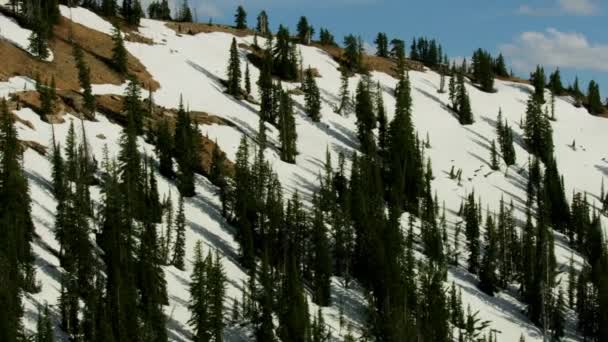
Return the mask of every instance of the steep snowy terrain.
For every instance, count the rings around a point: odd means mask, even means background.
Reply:
[[[438,94],[439,75],[431,71],[421,72],[411,71],[410,75],[414,108],[413,121],[421,137],[429,136],[431,147],[424,152],[432,159],[435,178],[432,185],[441,201],[445,201],[450,232],[461,220],[456,214],[464,196],[474,190],[482,198],[483,208],[496,211],[501,197],[515,204],[517,219],[524,220],[526,177],[518,171],[527,169],[528,154],[523,147],[522,131],[519,126],[531,88],[524,84],[496,81],[497,93],[487,94],[468,84],[475,120],[472,126],[461,126],[448,108],[448,94]],[[232,35],[220,32],[181,36],[160,21],[142,20],[139,34],[153,40],[154,44],[126,42],[129,52],[139,59],[161,86],[154,94],[155,102],[164,107],[176,107],[181,95],[189,109],[211,113],[231,121],[235,126],[204,125],[199,128],[203,133],[215,140],[233,161],[242,134],[254,138],[258,125],[257,106],[227,96],[220,82],[225,76]],[[340,116],[331,109],[337,104],[340,76],[337,63],[325,52],[313,47],[299,46],[305,65],[316,68],[321,76],[317,80],[323,99],[321,124],[312,122],[303,111],[304,97],[295,95],[299,154],[295,165],[281,163],[276,148],[267,150],[266,154],[287,192],[299,191],[307,201],[318,186],[318,175],[322,170],[327,148],[336,162],[339,151],[349,155],[358,149],[354,115]],[[568,97],[556,100],[556,120],[553,124],[555,149],[560,171],[564,176],[567,196],[574,191],[587,193],[592,204],[598,201],[601,181],[608,173],[608,156],[605,151],[605,134],[608,130],[608,120],[591,116],[583,109],[575,108]],[[35,325],[37,304],[46,302],[55,306],[59,293],[59,263],[52,251],[59,248],[52,233],[56,203],[50,191],[51,169],[48,159],[28,149],[23,163],[29,178],[36,232],[39,237],[35,242],[37,276],[43,291],[26,299],[26,328],[33,329]],[[246,274],[236,261],[238,246],[233,236],[234,229],[221,217],[216,188],[200,175],[197,179],[197,196],[186,202],[188,225],[186,251],[190,261],[196,240],[202,240],[207,249],[218,249],[223,256],[224,268],[229,278],[227,298],[240,298]],[[541,331],[527,320],[515,293],[502,292],[492,299],[477,289],[475,277],[460,267],[449,270],[449,279],[462,287],[464,305],[480,311],[480,317],[491,321],[491,327],[499,331],[498,341],[516,341],[523,333],[528,341],[542,341]],[[172,267],[165,267],[170,303],[166,309],[171,340],[190,341],[189,314],[187,308],[190,267],[188,262],[184,273]],[[365,321],[365,296],[360,290],[343,288],[336,278],[332,287],[333,306],[323,310],[334,336],[340,335],[338,320],[339,306],[343,306],[346,318],[358,327]],[[508,170],[492,171],[489,166],[490,144],[496,138],[495,125],[499,107],[515,134],[517,164]],[[89,141],[99,161],[104,146],[108,147],[110,155],[116,155],[121,128],[99,113],[96,122],[84,122]],[[50,145],[52,128],[28,108],[15,112],[20,118],[30,122],[34,128],[19,123],[20,139]],[[84,9],[72,9],[73,21],[108,34],[109,22]],[[392,92],[397,81],[389,75],[372,71],[372,80],[380,83],[390,120],[395,104]],[[31,81],[13,77],[9,82],[0,82],[0,97],[22,90],[25,82],[32,89]],[[555,242],[559,268],[566,264],[572,252],[563,239],[558,237]],[[249,330],[229,326],[226,331],[227,341],[248,341]],[[160,197],[172,195],[177,204],[177,189],[165,179],[159,179]],[[93,90],[98,94],[122,94],[124,87],[98,84]],[[64,141],[70,120],[80,121],[70,115],[65,123],[53,126],[59,141]],[[8,31],[1,24],[0,36],[21,45],[17,29]],[[452,166],[462,170],[462,187],[447,176]],[[279,133],[268,124],[269,141],[276,147]],[[579,340],[573,329],[573,315],[569,315],[568,340]],[[141,139],[139,148],[151,155],[154,149]],[[254,37],[236,37],[238,43],[251,44]],[[349,79],[351,92],[361,77],[357,76]],[[256,81],[260,72],[251,65],[251,79]],[[242,63],[246,62],[246,51],[241,50]],[[62,8],[62,14],[69,18],[70,12]],[[257,95],[257,85],[253,82],[253,93]],[[98,191],[93,191],[94,199],[99,200]],[[283,84],[294,89],[298,84]],[[576,150],[569,147],[575,140]],[[406,225],[407,213],[401,221]],[[604,228],[608,220],[603,216]],[[313,305],[309,311],[317,312]]]

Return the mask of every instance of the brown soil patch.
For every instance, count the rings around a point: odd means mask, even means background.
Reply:
[[[199,33],[203,33],[222,32],[232,34],[239,37],[243,37],[256,34],[254,31],[249,29],[241,30],[235,28],[227,25],[214,24],[196,23],[187,23],[171,22],[167,22],[166,26],[174,31],[179,34],[187,34],[194,35]]]
[[[85,60],[91,70],[91,83],[96,84],[112,84],[121,85],[126,79],[111,68],[112,42],[111,37],[100,32],[85,27],[62,17],[59,24],[54,27],[54,37],[49,43],[55,59],[51,62],[39,61],[28,53],[5,41],[0,41],[0,80],[5,80],[12,76],[21,75],[27,76],[33,79],[38,74],[43,80],[55,77],[57,89],[66,89],[78,91],[80,87],[78,79],[76,66],[72,54],[72,48],[68,39],[71,26],[74,39],[84,50]],[[128,61],[129,70],[148,88],[156,89],[160,86],[152,77],[145,68],[136,58],[129,54]]]

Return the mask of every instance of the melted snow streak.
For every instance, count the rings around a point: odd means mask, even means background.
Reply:
[[[473,190],[482,198],[484,208],[497,212],[500,197],[514,202],[516,219],[524,220],[526,177],[520,170],[527,169],[528,154],[523,147],[522,131],[519,126],[531,88],[526,85],[496,80],[497,93],[487,94],[467,85],[476,122],[470,126],[461,126],[448,108],[448,94],[438,94],[439,75],[431,71],[410,73],[414,106],[413,121],[421,137],[430,136],[431,148],[424,153],[432,159],[435,178],[432,185],[441,202],[445,201],[450,240],[454,235],[453,227],[462,220],[456,214],[463,197]],[[188,108],[217,115],[233,122],[235,126],[200,126],[201,132],[216,141],[233,161],[241,135],[255,136],[258,125],[257,106],[228,97],[219,81],[225,77],[229,47],[233,36],[225,33],[214,33],[179,36],[161,22],[143,19],[139,34],[154,40],[154,45],[126,42],[129,52],[139,59],[161,86],[154,96],[156,103],[166,107],[176,107],[181,94]],[[316,68],[321,76],[317,81],[323,98],[321,123],[313,123],[303,112],[304,96],[295,96],[299,155],[295,166],[281,162],[276,148],[267,149],[266,155],[287,192],[300,191],[307,202],[318,187],[318,175],[322,171],[326,150],[330,151],[334,164],[340,151],[349,155],[358,150],[354,115],[340,116],[331,110],[337,104],[340,78],[336,62],[324,52],[314,47],[299,46],[305,65]],[[569,98],[556,98],[556,119],[553,123],[555,150],[560,171],[564,176],[567,196],[574,191],[587,193],[592,203],[598,201],[601,179],[608,177],[608,156],[605,151],[605,134],[608,130],[608,120],[588,115],[584,109],[575,108]],[[29,179],[36,233],[35,246],[37,276],[43,290],[25,299],[25,326],[31,331],[35,326],[37,305],[46,302],[56,306],[59,293],[59,263],[56,257],[59,247],[52,233],[56,203],[50,191],[51,165],[46,158],[28,149],[24,158],[24,166]],[[238,246],[234,238],[234,229],[222,218],[217,190],[206,178],[197,177],[197,196],[186,201],[186,211],[189,227],[187,231],[187,259],[192,260],[195,241],[202,240],[207,250],[219,250],[229,280],[226,307],[230,306],[233,298],[240,298],[247,276],[237,262]],[[499,330],[498,341],[517,341],[522,333],[529,342],[542,340],[541,332],[528,321],[514,289],[489,297],[476,288],[477,279],[460,268],[451,268],[448,278],[462,288],[464,305],[480,311],[480,317],[491,321],[492,328]],[[170,303],[166,308],[170,340],[190,342],[191,330],[188,324],[188,284],[191,266],[187,261],[185,271],[165,267]],[[343,308],[347,320],[359,327],[365,320],[365,297],[360,289],[344,289],[339,278],[332,281],[333,306],[322,310],[335,336],[345,333],[339,330],[339,307]],[[492,139],[497,139],[494,127],[499,108],[514,131],[517,164],[508,170],[492,171],[488,163]],[[118,153],[118,140],[122,129],[98,114],[98,122],[85,122],[89,142],[97,160],[101,160],[103,146],[107,146],[111,156]],[[51,140],[51,126],[43,122],[30,109],[21,109],[16,115],[32,123],[34,130],[19,123],[20,138],[48,145]],[[370,77],[381,85],[389,120],[394,110],[395,101],[392,95],[396,80],[386,74],[373,72]],[[72,9],[72,15],[77,22],[107,34],[109,27],[105,20],[84,9]],[[0,36],[22,44],[25,32],[0,15]],[[252,333],[249,329],[229,325],[225,330],[226,341],[249,341]],[[566,265],[572,252],[559,234],[556,239],[556,254],[559,267]],[[19,90],[29,81],[19,78],[0,84],[0,97]],[[177,190],[171,182],[159,176],[159,196],[173,196],[173,203],[177,203]],[[54,127],[58,141],[64,141],[72,116],[67,116],[67,122]],[[447,176],[452,166],[463,171],[461,187]],[[99,85],[95,93],[122,93],[122,87]],[[251,65],[252,93],[257,95],[258,70]],[[268,126],[268,141],[277,146],[278,130]],[[569,333],[566,340],[580,340],[573,333],[573,314],[569,313]],[[153,147],[140,140],[141,150],[153,155]],[[252,44],[253,37],[236,37],[238,43]],[[350,78],[350,88],[353,92],[360,76]],[[99,189],[93,189],[93,200],[100,202]],[[52,307],[54,321],[59,322],[57,307]],[[569,147],[574,139],[577,145],[576,151]],[[242,64],[246,62],[245,51],[241,51]],[[575,261],[580,267],[581,259],[575,253]],[[296,88],[298,84],[283,84],[288,88]],[[408,214],[404,214],[402,224],[406,226]],[[311,303],[310,313],[318,309]],[[561,286],[567,286],[566,276]],[[57,338],[64,338],[57,330]]]

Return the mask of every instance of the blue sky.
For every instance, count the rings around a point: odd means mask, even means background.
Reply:
[[[363,36],[364,40],[371,43],[379,30],[385,32],[391,37],[397,37],[410,42],[412,37],[424,35],[438,39],[451,58],[460,58],[470,56],[474,48],[482,47],[495,53],[503,52],[517,75],[526,76],[537,63],[550,70],[560,66],[564,83],[570,83],[577,74],[581,80],[581,85],[585,90],[589,79],[596,79],[604,89],[603,96],[608,97],[608,2],[604,0],[527,0],[370,0],[189,0],[192,7],[196,7],[199,20],[206,21],[212,15],[215,22],[231,22],[236,5],[243,4],[249,15],[249,24],[253,25],[259,10],[264,9],[268,12],[273,28],[281,23],[289,26],[293,30],[300,16],[304,14],[315,27],[328,27],[340,42],[345,34],[352,33]],[[172,0],[179,3],[183,0]]]

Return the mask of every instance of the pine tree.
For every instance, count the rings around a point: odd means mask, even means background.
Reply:
[[[462,125],[469,125],[474,122],[471,108],[470,99],[465,86],[464,75],[462,72],[457,75],[456,91],[455,94],[456,112],[458,113],[459,121]]]
[[[235,25],[236,29],[247,29],[247,14],[243,7],[242,6],[238,6],[235,16]]]
[[[309,45],[311,43],[313,30],[312,26],[310,26],[306,17],[302,16],[299,21],[297,25],[297,36],[301,44]]]
[[[230,49],[228,66],[227,73],[227,93],[234,96],[240,96],[241,92],[240,84],[242,76],[240,66],[240,62],[236,40],[237,39],[233,38]]]
[[[548,86],[554,95],[561,96],[564,92],[564,88],[562,84],[560,72],[559,68],[555,68],[557,69],[549,76],[549,81]]]
[[[308,115],[314,122],[320,122],[321,101],[320,92],[313,74],[312,69],[308,68],[305,73],[304,87],[305,99],[305,110]]]
[[[280,25],[276,35],[276,43],[274,48],[272,51],[272,61],[273,73],[281,79],[284,80],[293,81],[298,80],[299,76],[298,67],[298,58],[296,54],[295,46],[291,41],[291,37],[288,28],[282,25]]]
[[[288,163],[295,164],[296,160],[297,150],[296,143],[297,145],[297,138],[296,125],[293,110],[293,101],[290,95],[285,91],[281,91],[280,97],[279,116],[279,138],[281,146],[280,152],[281,160]]]
[[[495,270],[497,269],[497,249],[498,239],[495,228],[494,222],[491,215],[488,214],[486,221],[486,234],[485,241],[486,245],[484,254],[482,260],[481,267],[479,275],[480,279],[480,288],[489,295],[493,296],[497,290],[498,280]]]
[[[21,305],[20,292],[31,288],[34,283],[33,257],[30,246],[34,229],[30,212],[30,202],[27,179],[25,178],[21,164],[22,154],[13,117],[9,112],[6,101],[2,99],[0,106],[0,165],[0,228],[0,279],[3,284],[0,288],[0,299],[4,305],[0,313],[0,339],[8,341],[16,341],[21,329],[20,319],[23,312]]]
[[[502,54],[499,54],[499,55],[496,60],[494,66],[494,72],[497,76],[504,77],[509,77],[509,74],[507,70],[506,65],[504,58]]]
[[[191,317],[188,322],[193,328],[195,340],[200,341],[211,341],[210,300],[208,296],[209,270],[209,257],[206,259],[203,258],[202,245],[200,241],[197,241],[196,245],[190,284],[190,302],[188,308],[191,313]]]
[[[185,240],[186,218],[184,208],[184,201],[183,196],[180,196],[178,210],[175,223],[176,238],[174,248],[172,260],[172,264],[178,269],[183,270],[184,268],[185,246]]]
[[[387,58],[388,56],[388,39],[386,33],[380,32],[377,36],[374,42],[376,45],[376,55],[379,57]]]
[[[526,118],[524,130],[525,141],[531,153],[537,156],[545,162],[551,159],[553,152],[553,145],[552,130],[549,118],[543,114],[540,102],[538,102],[537,97],[533,93],[528,101],[526,113]]]
[[[113,45],[112,52],[112,63],[115,70],[123,76],[127,74],[128,70],[128,53],[124,45],[124,42],[122,34],[120,30],[117,26],[114,26],[112,34]]]
[[[200,163],[199,151],[200,147],[200,134],[197,123],[192,120],[189,113],[184,109],[182,100],[180,98],[180,104],[178,110],[173,145],[175,158],[178,165],[177,180],[177,184],[181,195],[185,197],[190,197],[194,196],[196,192],[195,188],[194,179],[195,170],[199,167]]]
[[[560,341],[564,337],[565,331],[565,312],[564,314],[565,308],[564,295],[561,287],[558,292],[557,298],[552,308],[550,326],[551,324],[552,337],[554,341]]]
[[[216,252],[215,258],[211,258],[211,252],[209,256],[209,260],[213,259],[213,262],[208,264],[208,274],[207,278],[208,282],[207,286],[208,290],[209,306],[208,304],[210,334],[214,342],[222,342],[224,333],[224,300],[226,289],[226,276],[224,272],[220,257],[218,252]]]
[[[467,240],[469,253],[468,266],[469,272],[476,274],[479,269],[479,258],[480,254],[479,237],[479,221],[477,213],[478,209],[475,199],[474,192],[467,197],[467,201],[464,208],[464,218],[466,222],[465,233]]]
[[[251,95],[251,80],[249,68],[249,63],[246,64],[245,75],[245,91],[248,96]]]
[[[363,80],[359,82],[357,87],[356,96],[355,111],[357,119],[357,135],[359,139],[363,153],[369,153],[375,150],[375,144],[372,130],[376,127],[376,120],[374,111],[374,107],[368,81]]]
[[[38,317],[36,329],[35,342],[54,342],[54,334],[51,320],[50,318],[48,304],[45,304],[43,312],[39,307],[38,310]]]
[[[582,99],[583,95],[580,89],[579,84],[578,77],[576,77],[571,91],[573,97],[575,101],[575,105],[577,108],[582,106]]]
[[[133,119],[134,128],[137,135],[143,134],[144,130],[144,109],[142,108],[141,97],[141,89],[139,83],[135,77],[129,77],[129,82],[125,91],[123,106],[123,112],[125,112],[126,116]]]
[[[365,70],[363,63],[363,49],[360,36],[359,38],[352,35],[349,35],[344,38],[344,48],[343,59],[346,67],[348,71],[353,72],[364,72]]]
[[[494,140],[492,140],[491,150],[490,165],[491,169],[494,170],[499,170],[500,168],[498,160],[497,150],[496,149],[496,145]]]
[[[159,162],[159,169],[162,176],[172,179],[174,175],[173,166],[173,157],[172,153],[173,149],[173,137],[170,129],[168,120],[164,119],[160,121],[157,129],[156,140],[156,152],[158,156]]]
[[[183,0],[183,1],[180,8],[178,13],[176,16],[176,21],[181,22],[191,22],[193,21],[192,14],[190,7],[188,3],[188,0]]]
[[[262,10],[258,16],[257,18],[257,22],[256,31],[261,35],[265,37],[271,34],[271,32],[269,28],[269,20],[266,11]]]
[[[101,9],[101,13],[105,16],[110,17],[115,16],[117,11],[117,7],[116,0],[102,0]]]
[[[544,95],[546,80],[544,70],[541,66],[537,66],[536,70],[531,75],[531,82],[535,89],[533,94],[534,98],[538,103],[543,104],[545,101]]]
[[[314,209],[312,228],[312,237],[311,241],[313,250],[312,263],[313,274],[312,279],[313,297],[313,301],[320,306],[328,306],[330,303],[330,288],[332,265],[330,255],[329,244],[322,210],[321,210],[318,196],[316,194],[313,199]]]
[[[48,43],[50,29],[49,25],[51,25],[44,16],[40,15],[40,18],[33,18],[33,27],[32,32],[28,39],[29,43],[28,50],[36,57],[41,60],[46,60],[50,55]]]
[[[93,115],[95,111],[95,98],[92,92],[90,77],[90,70],[86,64],[83,52],[79,45],[73,43],[73,54],[78,71],[78,75],[80,86],[83,89],[84,107],[88,115]]]
[[[345,115],[351,110],[350,94],[348,89],[349,85],[349,79],[346,68],[341,68],[341,85],[339,99],[340,97],[340,102],[339,106],[336,111],[338,114]]]
[[[603,113],[605,109],[602,103],[600,94],[599,85],[593,80],[589,82],[587,99],[588,103],[588,108],[589,112],[593,115],[597,115]]]
[[[255,330],[256,341],[261,342],[272,342],[276,341],[273,330],[274,328],[272,313],[274,301],[274,286],[272,276],[272,271],[270,268],[268,257],[268,250],[266,247],[263,252],[259,280],[261,287],[257,292],[260,295],[256,298],[259,309],[254,323],[256,327]]]
[[[492,63],[492,57],[489,52],[485,51],[479,48],[473,55],[473,74],[476,81],[480,86],[483,91],[488,92],[494,92],[494,69]]]
[[[308,305],[303,291],[300,273],[296,264],[296,256],[289,255],[286,270],[282,280],[281,291],[279,298],[278,313],[279,320],[278,335],[283,341],[303,342],[308,341],[309,320]]]

